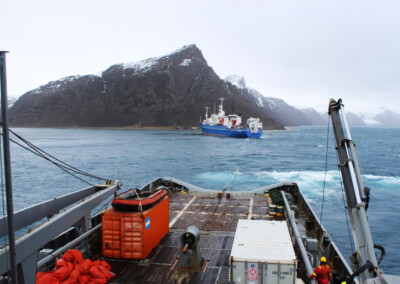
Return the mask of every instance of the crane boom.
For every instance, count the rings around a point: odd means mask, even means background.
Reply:
[[[344,116],[343,105],[340,98],[337,102],[331,98],[329,105],[329,114],[331,117],[332,124],[335,137],[337,154],[339,159],[339,165],[342,177],[347,200],[347,208],[350,220],[356,251],[352,258],[353,266],[354,271],[359,272],[361,283],[367,282],[367,279],[376,278],[380,271],[378,265],[371,233],[366,214],[366,204],[369,198],[369,188],[365,187],[354,142],[353,142],[345,115]]]

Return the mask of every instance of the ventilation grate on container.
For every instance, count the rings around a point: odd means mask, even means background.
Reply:
[[[216,284],[226,284],[230,283],[230,270],[229,266],[221,266],[219,269],[217,277]]]

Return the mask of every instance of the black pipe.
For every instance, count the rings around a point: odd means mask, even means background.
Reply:
[[[1,111],[3,138],[4,156],[5,178],[6,190],[7,212],[8,229],[10,254],[11,272],[12,283],[18,283],[16,260],[15,238],[14,229],[13,215],[14,215],[13,209],[12,186],[11,172],[10,151],[9,137],[8,124],[8,104],[7,95],[6,72],[6,51],[0,51],[0,62],[1,82],[0,80],[1,88]]]

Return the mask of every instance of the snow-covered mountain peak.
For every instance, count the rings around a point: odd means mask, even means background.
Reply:
[[[247,88],[246,87],[245,80],[243,76],[241,76],[233,74],[234,75],[231,75],[227,76],[224,80],[241,89]]]

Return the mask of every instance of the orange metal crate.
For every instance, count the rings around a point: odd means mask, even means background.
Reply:
[[[102,248],[103,256],[112,258],[123,259],[145,259],[151,251],[169,231],[169,197],[167,196],[153,207],[143,212],[143,219],[140,212],[125,212],[117,211],[113,208],[109,208],[102,213]]]

